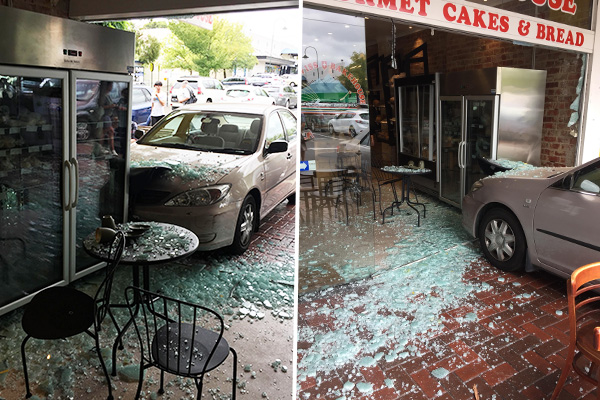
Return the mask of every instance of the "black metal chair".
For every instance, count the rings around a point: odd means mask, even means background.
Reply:
[[[161,370],[159,394],[164,393],[164,372],[193,379],[197,388],[197,399],[201,399],[204,375],[224,363],[231,351],[233,358],[232,389],[232,399],[235,400],[236,392],[237,354],[223,336],[224,324],[222,317],[217,313],[209,308],[130,286],[125,291],[127,300],[140,345],[140,375],[135,399],[139,399],[143,382],[144,369],[155,367]]]
[[[125,243],[125,238],[123,233],[119,231],[110,246],[109,255],[110,261],[106,268],[106,275],[93,298],[87,294],[68,286],[52,287],[43,290],[35,295],[26,307],[22,320],[22,326],[26,334],[21,346],[21,351],[26,389],[26,398],[30,398],[32,394],[30,390],[26,359],[25,347],[27,342],[30,338],[45,340],[65,339],[85,332],[95,340],[95,346],[106,380],[108,388],[108,399],[113,400],[111,383],[107,369],[102,356],[99,341],[99,333],[102,321],[109,311],[110,297],[114,273],[122,255]]]
[[[398,202],[398,198],[395,183],[402,181],[401,177],[390,174],[382,170],[385,165],[385,163],[381,160],[377,158],[373,160],[371,172],[377,183],[379,196],[375,196],[374,198],[378,199],[379,203],[380,213],[383,214],[382,201],[382,187],[389,184],[391,187],[395,202]]]

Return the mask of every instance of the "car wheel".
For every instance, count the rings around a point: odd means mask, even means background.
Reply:
[[[286,100],[285,107],[289,109],[290,108],[290,104],[289,100]]]
[[[503,271],[517,271],[524,268],[526,249],[526,242],[524,233],[518,220],[511,212],[501,208],[496,208],[487,212],[484,216],[479,226],[479,230],[478,234],[481,247],[484,254],[491,264]]]
[[[257,216],[256,209],[256,204],[254,198],[249,194],[244,200],[238,217],[234,239],[234,240],[231,246],[231,252],[238,255],[243,253],[246,251],[250,244]]]
[[[349,133],[352,138],[354,138],[356,135],[357,134],[354,127],[352,126],[350,126],[349,129]]]
[[[212,99],[208,98],[206,101],[206,103],[212,103]]]
[[[335,130],[333,126],[333,125],[330,124],[329,127],[329,132],[332,136],[333,135],[335,134]]]
[[[290,205],[295,205],[296,203],[296,193],[293,193],[287,197],[288,203]]]

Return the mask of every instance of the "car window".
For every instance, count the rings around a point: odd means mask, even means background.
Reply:
[[[590,193],[599,194],[600,192],[600,163],[596,163],[578,172],[575,178],[575,182],[572,189],[577,191],[581,191]]]
[[[217,81],[215,81],[214,84],[216,89],[220,90],[224,90],[224,87],[223,87],[221,82]]]
[[[234,97],[243,97],[248,95],[249,93],[249,91],[244,89],[230,89],[225,93],[229,96]]]
[[[361,119],[366,120],[370,119],[369,118],[369,114],[367,113],[360,113],[359,115]]]
[[[215,87],[214,85],[214,81],[209,79],[206,79],[202,81],[202,85],[207,89],[214,89]]]
[[[289,141],[293,140],[297,134],[297,121],[295,117],[291,113],[287,111],[280,111],[281,116],[285,127],[287,139]]]
[[[132,103],[135,104],[143,103],[148,101],[142,89],[138,88],[134,88],[132,96]]]
[[[267,125],[266,136],[266,147],[268,147],[273,141],[278,140],[285,140],[285,135],[281,120],[277,112],[273,112],[269,117]]]

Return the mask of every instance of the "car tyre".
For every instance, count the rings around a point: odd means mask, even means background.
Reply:
[[[289,100],[286,100],[285,107],[289,109],[290,108],[290,104]]]
[[[485,214],[479,226],[478,233],[481,248],[484,254],[491,264],[503,271],[514,271],[523,270],[525,263],[526,247],[526,241],[524,233],[518,220],[510,211],[500,208],[494,208]]]
[[[349,129],[349,133],[352,138],[354,138],[357,134],[354,127],[352,126],[350,126]]]
[[[256,203],[254,197],[248,194],[244,200],[237,220],[236,229],[233,242],[230,248],[232,253],[238,255],[243,254],[248,249],[254,230],[257,216]]]
[[[335,135],[335,130],[333,126],[333,125],[330,124],[329,127],[329,132],[332,136]]]

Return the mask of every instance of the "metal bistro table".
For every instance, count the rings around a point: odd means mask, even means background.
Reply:
[[[140,265],[142,269],[142,288],[150,291],[149,266],[165,263],[184,258],[195,252],[199,244],[198,238],[191,230],[172,224],[153,222],[123,223],[118,226],[125,234],[127,242],[120,263],[126,265],[132,265],[132,285],[140,288]],[[84,248],[89,255],[107,262],[110,243],[101,244],[96,241],[94,231],[84,239]],[[112,375],[116,377],[116,356],[117,346],[122,344],[122,337],[134,319],[129,319],[121,330],[113,319],[118,335],[113,346],[112,361]],[[124,304],[111,304],[110,307],[124,308],[128,306]]]
[[[425,204],[419,203],[412,184],[411,177],[415,175],[424,175],[430,173],[432,170],[425,168],[419,168],[404,166],[385,166],[381,170],[396,175],[400,175],[402,179],[402,184],[401,197],[399,201],[394,200],[391,205],[383,210],[382,215],[382,223],[385,223],[385,214],[387,210],[391,210],[391,215],[393,215],[394,207],[398,207],[405,202],[410,207],[416,211],[418,216],[418,222],[417,226],[420,226],[420,212],[415,206],[423,206],[423,217],[426,218],[426,209]],[[416,202],[412,202],[410,199],[410,195],[411,191],[415,196]]]

